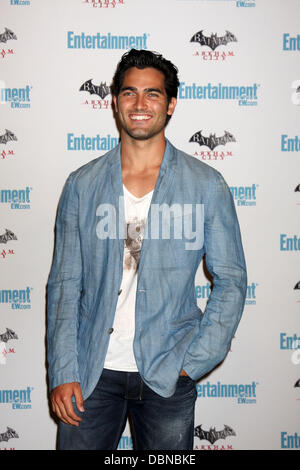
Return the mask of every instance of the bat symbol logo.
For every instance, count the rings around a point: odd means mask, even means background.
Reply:
[[[5,233],[1,235],[0,236],[0,243],[7,243],[7,241],[13,240],[17,240],[17,238],[15,234],[11,231],[7,229],[5,229]]]
[[[220,145],[225,145],[229,142],[236,142],[236,141],[233,135],[229,132],[225,130],[223,136],[218,137],[217,138],[215,134],[211,134],[207,137],[202,135],[202,130],[196,133],[190,138],[189,142],[195,142],[199,144],[201,146],[206,146],[210,148],[210,150],[215,150],[213,149]]]
[[[224,36],[217,36],[217,34],[211,34],[211,36],[206,36],[203,34],[203,30],[200,31],[194,34],[190,41],[191,42],[197,42],[202,46],[206,46],[210,47],[213,51],[218,47],[222,45],[226,45],[230,42],[237,42],[237,38],[230,32],[228,30]]]
[[[12,428],[8,427],[7,426],[7,431],[3,433],[0,434],[0,442],[6,442],[10,439],[15,438],[19,438],[18,434]]]
[[[15,39],[16,41],[17,37],[12,31],[7,28],[6,27],[4,33],[1,33],[0,36],[0,42],[6,43],[7,41],[8,40]]]
[[[5,134],[1,135],[0,136],[0,144],[5,144],[10,141],[15,140],[13,141],[17,141],[17,139],[15,135],[10,131],[6,129],[5,130]]]
[[[79,91],[86,91],[90,93],[90,94],[94,94],[98,95],[101,99],[103,99],[108,95],[110,94],[110,87],[106,85],[106,82],[101,82],[100,85],[95,85],[92,83],[92,79],[91,79],[87,81],[80,87]]]
[[[8,328],[6,328],[6,332],[2,334],[0,334],[0,342],[7,343],[9,340],[14,339],[18,339],[18,337],[14,331]]]
[[[294,290],[296,290],[300,289],[300,281],[298,282],[297,282],[294,288]]]
[[[218,440],[221,439],[226,439],[226,437],[231,436],[236,436],[234,430],[227,425],[224,425],[224,429],[222,430],[216,431],[215,427],[211,428],[207,431],[202,429],[202,425],[200,425],[195,428],[194,432],[194,436],[198,437],[201,440],[206,440],[213,444]]]

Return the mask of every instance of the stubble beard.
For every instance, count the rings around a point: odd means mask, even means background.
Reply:
[[[155,129],[143,130],[145,129],[138,129],[132,130],[127,126],[125,122],[121,122],[119,118],[119,123],[123,131],[134,140],[143,141],[149,140],[153,137],[154,137],[160,133],[164,130],[167,124],[168,120],[168,114],[166,113],[164,122],[162,125]],[[168,109],[169,103],[167,106],[167,111]]]
[[[160,128],[155,130],[143,131],[141,134],[141,130],[132,131],[125,126],[122,126],[122,130],[129,136],[133,139],[136,140],[140,141],[144,141],[148,140],[157,135],[166,127],[164,125]]]

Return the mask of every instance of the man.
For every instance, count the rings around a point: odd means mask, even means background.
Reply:
[[[67,180],[59,205],[56,228],[56,248],[48,285],[48,336],[49,374],[52,408],[59,418],[58,449],[116,449],[129,413],[131,419],[136,450],[193,449],[196,381],[223,360],[230,348],[230,344],[243,310],[247,285],[245,263],[236,213],[230,191],[219,172],[194,158],[176,149],[164,138],[165,126],[175,110],[179,82],[176,67],[160,55],[149,51],[132,50],[123,56],[117,68],[112,85],[113,101],[121,135],[121,144],[103,156],[90,162],[72,173]],[[194,282],[196,271],[204,254],[207,267],[213,278],[213,288],[204,315],[197,305]]]

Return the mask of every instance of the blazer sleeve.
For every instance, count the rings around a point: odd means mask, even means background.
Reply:
[[[246,266],[242,244],[240,230],[233,199],[228,186],[220,173],[216,172],[216,181],[211,185],[205,208],[204,233],[204,245],[206,264],[207,268],[213,279],[213,286],[199,329],[199,334],[190,345],[184,358],[184,369],[190,377],[196,380],[212,370],[215,366],[223,360],[229,351],[232,339],[239,323],[243,311],[247,289],[247,281]]]
[[[73,174],[71,174],[65,184],[58,207],[56,226],[56,240],[53,261],[48,281],[47,304],[48,321],[47,328],[47,336],[50,390],[63,383],[80,382],[77,357],[77,340],[78,316],[82,285],[82,265],[80,241],[78,223],[78,215],[79,199],[74,187]]]

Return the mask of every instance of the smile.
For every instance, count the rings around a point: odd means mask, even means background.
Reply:
[[[141,121],[142,120],[147,120],[151,119],[151,116],[147,115],[138,115],[134,114],[136,115],[131,115],[129,116],[131,120]]]

